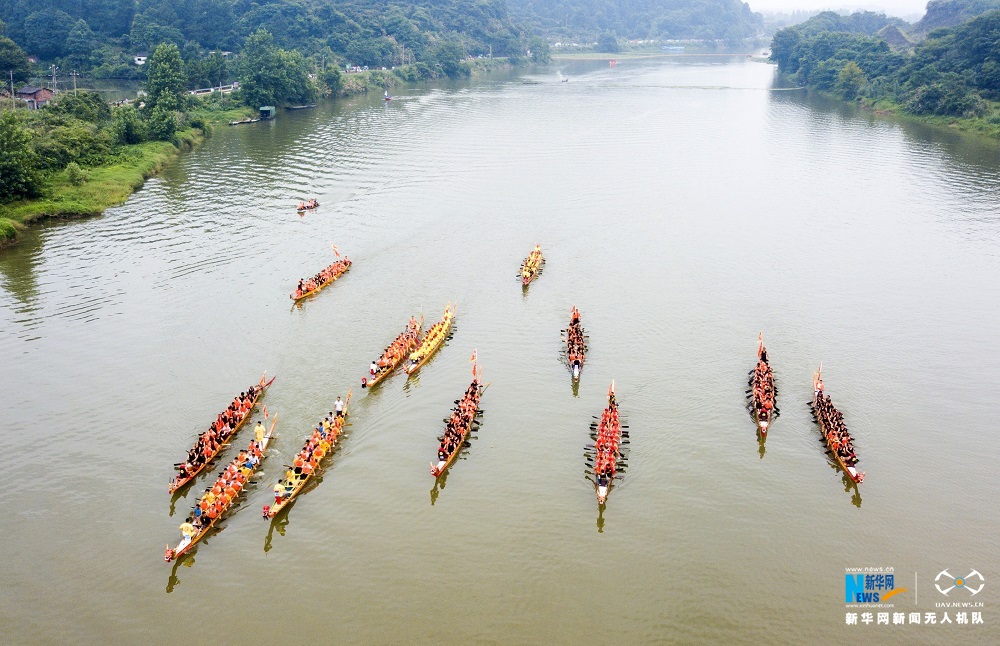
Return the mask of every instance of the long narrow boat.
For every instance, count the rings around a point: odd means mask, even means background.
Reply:
[[[230,441],[250,416],[256,404],[265,391],[273,382],[276,376],[265,382],[266,376],[266,371],[259,382],[254,386],[255,390],[253,399],[246,412],[219,444],[216,450],[206,457],[205,461],[199,465],[192,468],[186,469],[179,467],[181,471],[171,482],[168,489],[168,493],[172,494],[189,483],[209,465],[214,461],[218,454]]]
[[[444,312],[442,320],[436,323],[429,328],[420,345],[409,357],[409,362],[405,368],[407,374],[412,375],[431,358],[446,340],[449,334],[457,307],[449,303]]]
[[[298,288],[290,294],[290,298],[297,303],[308,297],[317,293],[334,282],[343,274],[350,269],[352,262],[345,257],[343,260],[338,260],[327,267],[312,278],[315,279],[326,272],[326,276],[316,282],[316,284],[313,288],[301,293]]]
[[[767,352],[763,342],[761,332],[759,336],[758,353],[759,360],[754,369],[751,370],[748,384],[750,388],[748,395],[750,400],[748,407],[760,433],[761,439],[765,439],[770,425],[777,413],[776,402],[776,390],[773,377],[773,373],[768,362]]]
[[[832,414],[842,419],[842,414],[833,405],[825,393],[821,375],[822,365],[814,375],[814,398],[810,405],[812,409],[814,418],[819,426],[829,452],[833,455],[835,461],[851,481],[856,484],[863,482],[865,474],[857,470],[855,466],[848,464],[840,454],[835,443],[833,429],[824,418],[817,404],[819,398],[825,397],[825,402]],[[853,441],[848,432],[848,437]]]
[[[287,479],[283,479],[278,483],[285,482],[285,493],[271,505],[264,505],[263,510],[263,519],[271,519],[291,503],[302,491],[305,486],[318,471],[323,458],[333,452],[338,438],[343,429],[348,413],[348,409],[352,393],[349,389],[347,398],[344,403],[343,414],[339,416],[335,416],[323,433],[323,441],[329,445],[329,449],[323,450],[323,455],[316,455],[315,464],[310,471],[302,473],[291,483]],[[309,450],[310,455],[315,454],[315,449],[308,450],[310,442],[308,438],[302,451]],[[292,484],[291,489],[287,486]]]
[[[413,317],[407,327],[390,345],[379,359],[375,362],[377,369],[375,373],[370,373],[368,377],[362,378],[362,388],[373,387],[391,374],[420,343],[420,334],[422,330],[424,319],[422,314],[420,320],[416,321]],[[398,348],[395,357],[393,357],[393,347]]]
[[[176,547],[172,549],[168,545],[163,559],[168,562],[178,558],[192,549],[209,532],[228,510],[232,509],[240,495],[244,490],[251,476],[255,473],[266,456],[266,450],[272,438],[278,415],[275,414],[270,428],[263,437],[258,446],[256,439],[252,440],[246,451],[249,455],[254,452],[255,446],[259,453],[258,461],[249,468],[245,466],[245,462],[241,463],[238,456],[229,464],[241,472],[244,482],[224,509],[206,524],[201,525],[192,537],[183,537]]]
[[[572,374],[573,381],[578,383],[586,355],[587,349],[586,336],[580,322],[580,313],[574,305],[571,311],[571,320],[566,332],[566,358]]]
[[[479,410],[479,402],[485,386],[481,383],[481,373],[476,375],[462,398],[453,410],[452,418],[448,421],[448,426],[439,446],[438,463],[431,463],[430,474],[436,478],[440,477],[456,459],[472,428]],[[446,451],[445,439],[449,437],[449,430],[453,441],[453,447],[450,452]]]
[[[541,251],[540,246],[536,244],[535,248],[532,250],[522,264],[519,276],[522,282],[522,285],[526,287],[531,281],[535,279],[540,272],[541,268],[545,261]]]
[[[622,430],[616,397],[614,380],[608,389],[608,404],[596,426],[594,453],[594,482],[599,505],[603,505],[606,501],[616,473],[618,460],[622,457],[621,447],[622,439]]]

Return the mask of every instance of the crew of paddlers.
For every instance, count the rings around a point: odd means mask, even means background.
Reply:
[[[776,389],[772,370],[768,362],[767,353],[761,334],[759,338],[758,353],[759,361],[751,372],[749,382],[751,393],[751,406],[762,434],[765,434],[773,416],[777,414],[778,410],[775,406]]]
[[[429,355],[433,353],[444,339],[449,332],[451,327],[451,322],[454,315],[454,308],[449,304],[444,312],[442,319],[431,326],[427,331],[420,345],[414,352],[410,354],[410,366],[416,366]]]
[[[848,475],[857,482],[861,482],[865,476],[855,470],[858,460],[853,445],[853,440],[844,422],[842,414],[832,403],[830,396],[825,394],[821,375],[818,371],[814,378],[814,399],[812,403],[813,412],[820,426],[829,447],[847,467],[855,471]]]
[[[526,285],[536,276],[540,269],[543,261],[543,256],[540,247],[537,243],[535,247],[524,261],[521,267],[520,276],[522,284]]]
[[[571,310],[571,320],[566,332],[567,356],[574,378],[578,380],[587,351],[586,339],[581,324],[580,312],[574,305]]]
[[[322,270],[314,276],[308,279],[300,279],[295,290],[291,295],[292,300],[296,300],[334,280],[347,270],[351,265],[351,261],[346,258],[336,261]]]
[[[234,429],[241,423],[252,407],[259,386],[251,386],[248,390],[239,394],[224,412],[219,414],[216,421],[212,423],[208,429],[200,435],[194,447],[189,450],[186,460],[175,466],[180,473],[175,477],[174,485],[181,483],[192,474],[197,472],[216,455],[220,448],[229,438],[232,434]]]
[[[274,487],[275,502],[279,503],[293,492],[303,480],[308,478],[318,467],[320,462],[326,454],[330,452],[335,444],[342,422],[333,411],[323,418],[306,441],[302,449],[295,455],[287,469],[284,477]]]
[[[454,452],[460,449],[470,431],[478,409],[479,400],[483,389],[479,378],[475,377],[466,391],[453,410],[451,415],[447,422],[445,433],[441,436],[438,452],[438,458],[439,462],[431,467],[431,473],[436,476],[440,474]]]
[[[369,368],[369,372],[372,377],[391,369],[400,363],[419,338],[421,324],[412,316],[405,331],[398,336],[390,345],[385,348],[380,358],[372,362]]]
[[[616,398],[613,388],[609,392],[608,406],[603,412],[597,427],[594,449],[594,474],[596,483],[599,487],[609,487],[616,473],[618,459],[620,458],[621,426]]]
[[[255,440],[250,445],[249,449],[241,450],[237,456],[218,477],[215,483],[207,489],[193,510],[193,524],[198,528],[207,526],[226,510],[246,484],[249,476],[261,460],[261,445]]]
[[[312,198],[307,201],[303,202],[299,202],[297,209],[298,211],[302,211],[314,209],[319,206],[319,202],[316,198]]]

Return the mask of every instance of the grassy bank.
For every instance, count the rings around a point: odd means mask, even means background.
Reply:
[[[182,151],[190,149],[202,142],[214,128],[256,113],[245,106],[234,105],[231,101],[222,102],[216,97],[203,100],[203,105],[188,111],[185,120],[190,126],[177,132],[172,142],[152,141],[119,148],[114,160],[106,164],[84,167],[82,176],[73,177],[67,169],[44,175],[39,197],[0,204],[0,248],[16,241],[18,230],[30,223],[53,217],[74,217],[100,214],[108,208],[124,203],[130,195],[141,187],[148,178],[156,174]]]
[[[983,116],[975,117],[962,117],[931,115],[917,115],[909,112],[902,106],[892,100],[884,99],[876,102],[868,101],[862,101],[862,107],[881,115],[891,115],[895,117],[986,137],[1000,141],[1000,102],[989,102],[989,109]]]
[[[16,238],[18,229],[29,223],[47,218],[98,215],[108,208],[122,203],[151,176],[158,172],[183,149],[189,149],[202,141],[205,135],[202,130],[190,128],[177,133],[175,142],[147,142],[122,148],[117,161],[110,164],[86,168],[84,180],[75,184],[66,170],[48,174],[43,181],[41,196],[35,199],[15,201],[0,206],[0,243],[11,244]]]
[[[0,208],[0,216],[15,223],[27,223],[47,217],[63,217],[99,214],[107,208],[122,203],[150,177],[176,156],[179,150],[193,147],[203,139],[203,132],[194,128],[177,133],[177,143],[165,142],[147,142],[123,148],[116,163],[86,168],[86,178],[78,186],[72,182],[67,171],[52,173],[45,178],[42,188],[42,197],[9,203]]]

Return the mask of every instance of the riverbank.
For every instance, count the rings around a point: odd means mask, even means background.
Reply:
[[[834,93],[806,87],[789,89],[801,89],[837,103],[852,105],[877,115],[959,132],[974,136],[986,138],[1000,143],[1000,101],[986,101],[987,107],[983,116],[973,117],[964,117],[914,114],[897,102],[890,99],[883,99],[876,101],[865,99],[849,101]]]
[[[216,127],[254,115],[255,111],[247,107],[226,108],[213,97],[205,97],[205,108],[187,111],[187,122],[193,126],[178,132],[172,142],[146,142],[121,148],[115,163],[84,168],[85,180],[73,182],[68,171],[53,172],[44,178],[40,197],[0,205],[0,248],[16,243],[19,229],[49,218],[66,218],[99,215],[109,208],[123,203],[150,178],[181,153],[201,143]],[[389,70],[370,70],[343,75],[337,97],[347,97],[372,91],[380,93],[388,89],[431,79],[427,65],[413,64]],[[471,78],[513,67],[506,58],[464,60]]]
[[[430,81],[440,77],[440,72],[436,73],[428,66],[422,63],[416,63],[396,67],[390,70],[369,70],[342,74],[340,87],[336,93],[337,97],[347,97],[372,91],[380,93],[389,89]],[[470,59],[463,61],[469,72],[468,76],[473,78],[502,70],[510,70],[514,65],[506,58],[484,58],[480,59]]]
[[[760,57],[760,47],[749,47],[745,50],[739,51],[728,51],[717,48],[701,46],[703,47],[687,47],[682,51],[665,51],[657,49],[641,49],[617,52],[613,53],[589,51],[565,52],[553,52],[550,58],[554,61],[626,60],[674,58],[711,57],[721,58],[732,57]]]
[[[860,103],[862,108],[880,115],[898,118],[984,137],[1000,141],[1000,102],[988,101],[989,109],[985,115],[977,117],[962,117],[931,115],[921,115],[913,114],[897,103],[891,100],[884,99],[880,101],[865,100]]]
[[[19,231],[28,225],[52,218],[86,217],[101,214],[107,209],[123,203],[150,178],[185,150],[189,150],[201,143],[215,127],[246,116],[253,112],[245,107],[220,110],[207,107],[187,112],[187,119],[193,126],[177,132],[173,141],[150,141],[119,148],[114,163],[83,167],[81,176],[73,177],[68,170],[49,173],[42,180],[40,194],[37,198],[16,201],[0,205],[0,248],[16,243]]]
[[[122,203],[150,177],[158,172],[181,151],[192,148],[204,139],[205,131],[193,128],[178,132],[176,142],[146,142],[124,148],[119,155],[120,162],[85,169],[86,179],[75,185],[66,170],[52,173],[43,180],[41,197],[13,202],[0,207],[0,243],[12,244],[16,240],[17,230],[25,225],[48,218],[73,217],[96,215],[111,207]]]

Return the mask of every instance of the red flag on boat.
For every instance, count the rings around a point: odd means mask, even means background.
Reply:
[[[474,350],[470,358],[470,362],[473,364],[472,373],[475,378],[476,375],[476,368],[477,354],[477,350]]]
[[[335,244],[331,242],[331,246],[333,250],[337,257],[340,257],[340,254],[338,248]]]

